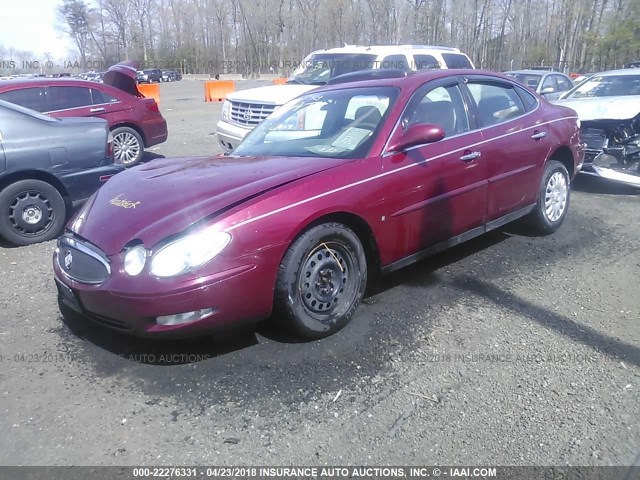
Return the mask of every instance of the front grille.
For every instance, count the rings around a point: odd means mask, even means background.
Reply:
[[[602,151],[603,148],[607,139],[605,130],[601,129],[588,128],[584,128],[582,131],[582,137],[583,141],[586,145],[586,149],[589,150]]]
[[[255,127],[270,115],[275,109],[277,105],[271,104],[252,103],[232,101],[231,104],[231,121],[237,124]]]
[[[99,284],[104,282],[110,275],[110,266],[106,255],[93,245],[87,242],[68,236],[63,236],[59,239],[57,251],[57,262],[62,272],[71,279],[81,283],[90,284]]]

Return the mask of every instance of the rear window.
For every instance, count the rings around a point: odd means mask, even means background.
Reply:
[[[466,56],[461,54],[443,53],[442,55],[444,60],[446,64],[449,69],[469,69],[473,68],[470,61]]]
[[[4,100],[11,103],[40,112],[46,111],[46,105],[44,92],[44,88],[38,87],[33,88],[27,88],[5,92],[0,94],[0,99]]]

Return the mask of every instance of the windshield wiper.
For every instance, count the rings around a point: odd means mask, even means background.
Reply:
[[[312,82],[309,82],[308,85],[326,85],[327,83],[327,81],[316,81]]]
[[[299,80],[295,79],[291,79],[287,81],[284,83],[289,84],[299,84],[304,85],[305,83]]]

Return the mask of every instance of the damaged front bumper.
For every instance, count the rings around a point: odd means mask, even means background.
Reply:
[[[640,114],[629,120],[595,120],[582,122],[582,137],[585,144],[585,160],[581,170],[582,173],[593,175],[627,185],[640,187]]]

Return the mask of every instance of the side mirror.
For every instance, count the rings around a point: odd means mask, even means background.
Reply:
[[[391,152],[399,152],[415,146],[425,144],[437,142],[445,138],[445,133],[441,126],[433,124],[413,124],[397,138],[387,150]]]
[[[555,89],[552,87],[546,87],[542,89],[541,94],[543,94],[543,95],[555,93]]]

